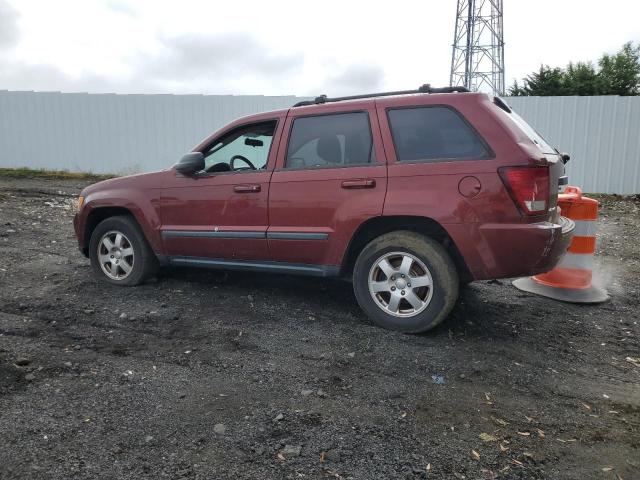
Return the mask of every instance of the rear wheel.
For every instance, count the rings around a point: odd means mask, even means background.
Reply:
[[[454,264],[447,252],[438,242],[428,237],[409,231],[399,231],[383,235],[369,243],[359,255],[354,268],[353,282],[355,294],[360,306],[375,323],[385,328],[410,333],[419,333],[433,328],[445,319],[453,307],[458,296],[459,280]]]
[[[89,249],[91,264],[95,274],[109,283],[126,286],[138,285],[154,275],[158,267],[157,259],[136,222],[129,216],[114,216],[106,219],[96,226],[91,236]]]

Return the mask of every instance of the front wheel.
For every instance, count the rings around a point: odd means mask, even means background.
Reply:
[[[458,297],[459,280],[455,266],[443,246],[431,238],[409,231],[398,231],[380,236],[369,243],[359,255],[354,268],[353,282],[355,295],[359,304],[372,321],[382,327],[407,333],[419,333],[433,328],[445,319],[453,307]]]
[[[126,286],[138,285],[155,274],[158,267],[157,259],[147,242],[140,228],[132,218],[127,216],[116,216],[105,219],[97,225],[91,236],[89,249],[91,264],[95,273],[109,283]]]

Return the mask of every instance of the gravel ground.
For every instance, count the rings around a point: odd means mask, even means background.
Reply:
[[[640,249],[637,239],[640,223],[639,200],[603,198],[599,247],[599,278],[612,292],[612,301],[598,306],[568,305],[518,292],[508,281],[477,282],[464,289],[451,318],[430,334],[411,336],[381,330],[371,325],[359,310],[347,281],[185,269],[164,272],[160,280],[131,289],[106,285],[92,276],[88,262],[77,249],[72,228],[72,203],[83,183],[78,181],[0,180],[0,479],[223,479],[562,478],[640,479]]]

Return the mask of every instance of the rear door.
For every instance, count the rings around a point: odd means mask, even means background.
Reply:
[[[356,106],[345,104],[317,107],[304,107],[291,109],[285,125],[275,170],[271,179],[269,199],[269,227],[267,235],[270,253],[273,260],[298,265],[303,269],[308,265],[322,265],[317,274],[334,274],[357,227],[369,218],[381,215],[386,191],[386,163],[379,134],[379,128],[372,102]]]

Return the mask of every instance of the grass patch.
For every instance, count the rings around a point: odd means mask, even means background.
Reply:
[[[58,179],[89,180],[98,181],[116,177],[116,175],[104,174],[97,174],[81,172],[74,172],[38,169],[23,168],[0,168],[0,177],[17,178],[31,178],[54,179]]]

